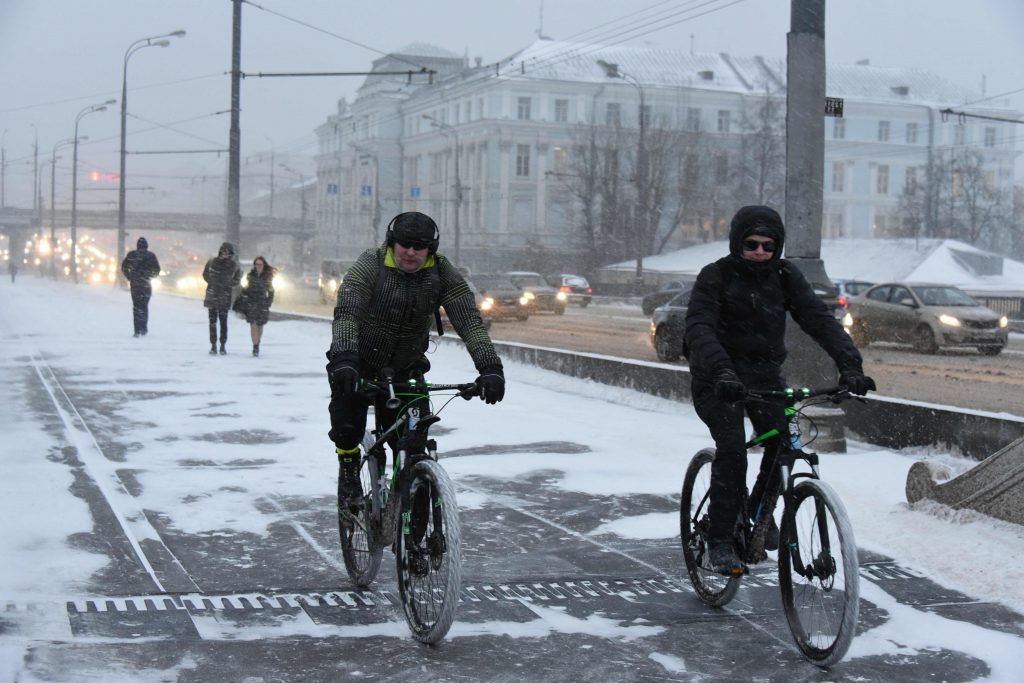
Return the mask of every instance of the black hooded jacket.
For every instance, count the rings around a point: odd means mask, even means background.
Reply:
[[[731,223],[729,255],[704,267],[695,282],[687,310],[684,348],[692,376],[710,381],[724,370],[731,369],[747,384],[777,380],[787,353],[785,345],[786,313],[790,313],[803,330],[825,349],[840,370],[861,370],[862,360],[860,354],[826,305],[815,293],[803,274],[791,263],[781,258],[785,234],[781,217],[769,207],[749,206],[739,210]],[[757,263],[742,258],[742,241],[752,234],[770,236],[776,243],[776,250],[769,261]]]
[[[137,248],[126,255],[121,265],[121,270],[133,290],[151,291],[151,279],[157,277],[160,272],[160,265],[156,255],[148,250],[148,241],[141,237],[137,241]]]

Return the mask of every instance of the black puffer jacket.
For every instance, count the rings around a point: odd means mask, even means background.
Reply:
[[[332,328],[332,344],[327,356],[332,359],[339,355],[358,360],[364,374],[371,377],[386,366],[401,372],[423,359],[428,346],[429,333],[434,321],[432,271],[437,271],[440,288],[439,301],[456,331],[462,339],[478,371],[483,372],[484,368],[501,368],[501,363],[479,314],[472,291],[454,265],[440,254],[431,255],[422,269],[412,273],[404,272],[395,264],[390,247],[383,246],[365,251],[348,271],[338,292]],[[382,291],[376,292],[381,267],[384,272]]]
[[[204,268],[203,277],[208,284],[203,304],[207,308],[225,311],[231,309],[233,288],[239,284],[241,279],[241,270],[234,258],[234,246],[228,242],[224,242],[218,250],[218,256],[209,259]],[[228,251],[228,256],[222,258],[219,253]]]
[[[274,270],[265,265],[261,276],[254,267],[247,275],[247,286],[241,291],[248,304],[246,315],[247,322],[259,324],[266,324],[275,293],[273,286]]]
[[[143,238],[139,238],[137,242],[137,249],[130,252],[126,255],[121,265],[122,273],[129,282],[132,289],[151,290],[151,279],[160,274],[160,265],[155,254],[148,250],[148,242]]]
[[[841,371],[862,369],[861,356],[846,333],[797,267],[781,257],[785,234],[782,222],[777,213],[767,207],[743,207],[733,220],[730,235],[730,255],[704,267],[695,282],[687,310],[684,347],[693,377],[711,380],[723,370],[732,369],[747,384],[779,378],[787,353],[785,343],[786,313],[789,312],[802,329],[825,349]],[[756,230],[775,239],[777,248],[770,261],[760,263],[745,260],[741,255],[742,241]]]

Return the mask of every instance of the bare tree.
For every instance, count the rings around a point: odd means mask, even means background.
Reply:
[[[763,97],[741,110],[740,135],[739,174],[737,192],[741,203],[779,206],[784,202],[785,182],[785,101],[770,84],[765,84]]]

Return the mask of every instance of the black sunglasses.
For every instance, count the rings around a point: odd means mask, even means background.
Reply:
[[[400,246],[406,249],[422,250],[430,248],[428,244],[408,243],[399,240],[395,242]]]
[[[776,243],[773,241],[760,242],[753,240],[744,240],[742,245],[745,251],[756,251],[759,246],[767,253],[772,253],[776,251]]]

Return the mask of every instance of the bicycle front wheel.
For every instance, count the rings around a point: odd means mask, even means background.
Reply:
[[[709,606],[720,607],[731,601],[737,593],[741,576],[725,576],[712,571],[708,551],[708,536],[710,529],[709,504],[710,500],[711,465],[715,456],[715,449],[707,448],[700,451],[692,458],[685,474],[680,504],[680,534],[685,563],[690,580],[698,597]]]
[[[377,458],[371,455],[363,459],[360,472],[363,494],[361,505],[352,508],[343,504],[339,483],[339,493],[337,509],[340,540],[345,568],[352,582],[360,588],[366,588],[375,578],[382,562],[383,548],[375,539],[374,524],[379,524],[383,499],[380,489],[382,485],[380,474],[382,467]]]
[[[416,463],[409,472],[408,491],[408,508],[403,510],[402,525],[396,545],[396,557],[399,592],[405,615],[414,638],[421,642],[433,644],[441,640],[447,633],[452,623],[459,595],[461,579],[461,530],[454,486],[447,473],[437,462],[427,459]]]
[[[819,480],[805,479],[794,488],[791,504],[786,507],[781,531],[778,567],[783,604],[790,629],[801,652],[812,662],[824,668],[841,660],[847,651],[855,634],[859,611],[859,581],[857,549],[851,525],[842,501],[829,485]]]

